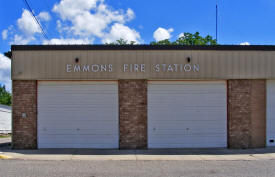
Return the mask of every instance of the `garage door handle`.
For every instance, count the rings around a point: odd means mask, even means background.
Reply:
[[[79,131],[81,129],[77,128],[76,130]]]
[[[153,131],[157,130],[155,129],[157,128],[153,128]]]

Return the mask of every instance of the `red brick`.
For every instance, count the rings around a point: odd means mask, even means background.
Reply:
[[[13,80],[12,85],[13,94],[12,97],[12,148],[17,149],[37,149],[37,85],[36,81]],[[27,117],[22,119],[22,113],[26,113]]]
[[[138,149],[147,148],[147,80],[119,80],[119,122],[120,136],[120,140],[119,144],[121,149]]]
[[[265,147],[266,135],[265,133],[266,129],[266,80],[228,80],[228,144],[229,148],[256,148]]]

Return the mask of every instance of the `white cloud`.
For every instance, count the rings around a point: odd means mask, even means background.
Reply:
[[[248,42],[244,42],[240,43],[240,45],[250,45],[250,43]]]
[[[52,18],[51,17],[49,13],[44,11],[44,12],[39,13],[39,15],[37,16],[40,20],[44,21],[48,21]]]
[[[15,34],[13,39],[10,43],[10,44],[25,45],[29,43],[30,43],[30,42],[35,40],[35,37],[31,36],[24,36],[16,34]]]
[[[55,4],[53,8],[53,12],[59,14],[62,20],[58,22],[60,27],[69,25],[63,25],[69,23],[71,26],[65,29],[69,32],[72,32],[74,36],[89,37],[97,37],[102,38],[107,31],[113,23],[117,23],[124,24],[128,21],[132,20],[135,16],[135,15],[132,9],[128,9],[126,13],[121,10],[113,10],[108,6],[104,2],[104,0],[77,0],[79,1],[71,0],[61,0],[61,3]],[[61,29],[60,31],[64,30],[64,28]],[[62,24],[60,22],[64,23]]]
[[[130,29],[130,28],[122,24],[116,23],[111,27],[110,33],[106,34],[104,39],[101,41],[104,43],[108,43],[113,42],[117,40],[122,38],[123,39],[129,41],[127,42],[135,41],[136,43],[140,43],[140,34],[136,31],[134,29]]]
[[[8,29],[7,31],[6,29],[2,31],[2,39],[5,40],[7,39],[8,35]]]
[[[127,15],[126,13],[127,17],[127,21],[130,21],[135,18],[135,15],[132,9],[128,8],[127,11]]]
[[[87,36],[93,35],[99,37],[103,36],[103,31],[107,26],[108,24],[106,20],[100,17],[95,16],[97,15],[93,15],[89,12],[87,12],[83,14],[75,17],[73,20],[73,25],[71,28],[74,33],[74,35]]]
[[[67,32],[70,32],[70,27],[65,24],[64,24],[59,20],[57,20],[56,23],[56,28],[58,32],[62,35],[63,35]]]
[[[26,35],[31,36],[29,35],[34,35],[35,33],[39,33],[42,31],[39,28],[38,24],[36,23],[31,14],[28,10],[24,9],[22,14],[21,19],[20,17],[17,21],[17,24],[20,30]]]
[[[173,28],[166,29],[164,28],[159,27],[153,34],[154,39],[157,41],[165,40],[166,39],[170,39],[171,37],[171,33],[174,31]]]
[[[93,42],[93,41],[86,38],[87,39],[72,39],[74,38],[66,39],[62,38],[60,39],[54,38],[50,40],[47,40],[43,41],[43,44],[53,44],[57,45],[66,44],[92,44]]]
[[[17,28],[15,28],[11,25],[8,29],[9,36],[11,36],[10,39],[9,43],[12,44],[21,44],[23,45],[28,44],[33,41],[35,41],[38,34],[40,35],[41,31],[39,25],[37,24],[30,11],[23,9],[22,15],[21,16],[17,21]],[[37,19],[40,21],[48,21],[52,18],[51,17],[48,12],[44,11],[42,12],[40,12],[38,16],[37,14]],[[5,34],[3,34],[5,30],[2,33],[2,37],[5,37]]]
[[[135,14],[133,10],[129,8],[124,10],[122,9],[114,9],[106,4],[104,0],[60,0],[53,6],[52,11],[56,13],[59,18],[56,19],[55,28],[59,33],[59,36],[45,40],[41,39],[41,29],[32,16],[31,12],[25,9],[23,9],[21,17],[17,21],[17,26],[13,28],[13,31],[7,29],[2,32],[2,38],[10,39],[9,44],[27,44],[31,43],[56,44],[92,44],[96,38],[101,41],[114,41],[120,38],[130,41],[136,41],[137,43],[141,41],[139,33],[125,24],[135,18]],[[48,22],[52,18],[48,12],[44,11],[37,14],[37,19],[42,22]]]
[[[0,52],[0,62],[1,60],[0,65],[0,71],[3,70],[10,69],[11,65],[11,63],[10,59],[6,57],[2,54]]]
[[[0,52],[0,83],[5,85],[7,90],[10,91],[11,91],[11,79],[10,75],[11,69],[11,63],[10,59],[9,59],[2,54]]]
[[[55,4],[53,8],[53,11],[58,13],[64,21],[65,20],[69,20],[74,18],[75,16],[80,15],[84,12],[86,12],[95,8],[96,7],[96,3],[100,0],[60,0],[62,1],[58,4]]]
[[[178,36],[178,38],[184,37],[184,33],[180,33]]]

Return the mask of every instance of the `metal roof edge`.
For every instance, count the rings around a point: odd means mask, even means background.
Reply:
[[[254,50],[259,51],[257,50],[266,51],[275,51],[275,45],[12,45],[11,47],[11,51],[33,50]],[[11,56],[11,52],[7,52],[7,56]]]
[[[10,50],[9,52],[5,52],[4,55],[10,59],[12,58],[12,52]]]

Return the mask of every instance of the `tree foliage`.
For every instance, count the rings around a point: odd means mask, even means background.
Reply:
[[[213,37],[209,35],[208,35],[205,37],[200,36],[200,34],[201,33],[197,32],[193,34],[191,33],[184,33],[184,35],[179,38],[175,41],[172,42],[168,39],[167,39],[160,41],[156,41],[149,43],[152,45],[217,45],[217,43],[216,39],[213,39]]]
[[[165,39],[165,40],[158,41],[154,41],[149,44],[151,45],[171,45],[172,44],[169,39]]]
[[[175,41],[171,41],[168,39],[163,40],[159,41],[154,41],[149,44],[152,45],[217,45],[217,43],[216,39],[213,39],[213,37],[209,35],[205,36],[206,37],[201,36],[199,32],[195,32],[194,34],[186,32],[184,34]],[[120,38],[120,39],[110,43],[104,43],[107,45],[135,45],[138,44],[134,41],[128,41],[122,38]]]
[[[133,45],[137,43],[134,41],[130,41],[130,42],[122,38],[119,39],[114,42],[108,43],[105,44],[108,45]]]
[[[5,85],[1,86],[0,87],[0,104],[6,105],[10,106],[11,104],[11,93],[10,93],[6,90]]]

